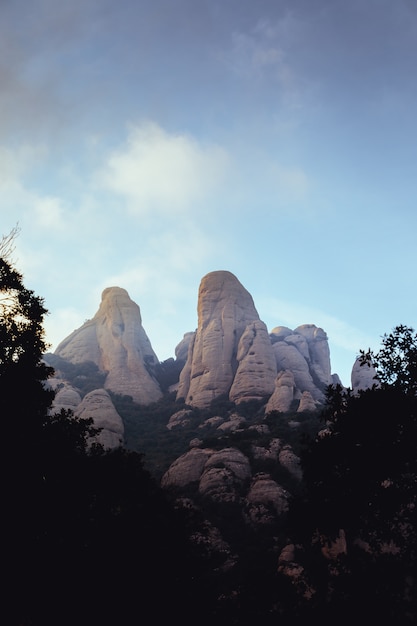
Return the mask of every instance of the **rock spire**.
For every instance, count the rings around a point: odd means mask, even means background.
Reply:
[[[225,271],[214,271],[203,277],[200,284],[198,296],[198,327],[189,347],[187,361],[181,373],[177,397],[194,406],[207,407],[216,398],[225,396],[237,403],[244,400],[259,399],[270,396],[274,389],[276,373],[276,362],[265,324],[260,320],[251,295],[231,272]]]
[[[138,404],[148,404],[158,400],[162,394],[159,386],[152,374],[152,367],[159,362],[143,327],[139,306],[131,300],[126,290],[118,287],[108,287],[103,292],[99,309],[93,318],[87,321],[59,344],[54,353],[73,364],[92,361],[103,371],[108,373],[104,384],[105,388],[118,394],[131,396]]]

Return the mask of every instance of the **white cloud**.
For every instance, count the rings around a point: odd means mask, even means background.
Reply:
[[[46,150],[45,146],[38,144],[20,144],[19,146],[12,148],[0,144],[0,187],[11,187],[15,186],[23,175],[37,165],[42,158],[46,155]]]
[[[104,168],[98,175],[99,184],[126,198],[129,209],[133,214],[144,215],[155,212],[167,215],[174,213],[184,213],[216,190],[224,179],[229,165],[229,157],[224,149],[216,145],[206,145],[199,143],[190,136],[183,134],[170,134],[154,123],[149,122],[131,128],[126,144],[120,149],[115,151],[110,155]]]
[[[48,196],[44,197],[37,197],[34,203],[35,219],[38,226],[48,230],[62,230],[66,224],[64,208],[62,204],[62,200],[57,197]]]

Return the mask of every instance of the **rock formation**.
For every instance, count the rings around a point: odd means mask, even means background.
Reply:
[[[148,404],[158,400],[162,394],[159,386],[152,374],[152,367],[159,362],[143,327],[139,306],[131,300],[126,290],[116,287],[110,287],[103,291],[101,304],[93,319],[87,321],[59,344],[55,352],[59,356],[75,364],[91,360],[103,371],[108,372],[104,385],[108,389],[118,394],[131,396],[134,401],[140,404]]]
[[[362,364],[359,358],[357,358],[352,368],[351,379],[351,387],[353,392],[356,393],[367,389],[371,389],[374,385],[376,386],[380,385],[376,377],[376,371],[373,365],[369,363],[364,363]]]
[[[81,402],[81,398],[80,393],[76,389],[66,382],[65,381],[59,383],[55,389],[55,395],[52,406],[52,412],[56,413],[62,410],[68,410],[75,411],[78,406]]]
[[[275,328],[271,331],[270,336],[276,360],[278,375],[274,392],[269,401],[268,411],[273,410],[288,411],[294,399],[300,401],[304,393],[308,392],[315,403],[321,403],[324,399],[324,391],[327,386],[334,383],[335,379],[331,374],[329,345],[326,333],[320,328],[312,324],[306,324],[298,327],[294,330],[281,326]],[[305,396],[305,401],[310,396]],[[311,409],[313,404],[309,402]]]
[[[186,492],[190,501],[194,498],[215,503],[233,503],[241,506],[249,523],[262,525],[277,522],[288,509],[289,492],[281,485],[277,483],[267,471],[252,472],[253,462],[258,467],[270,465],[272,461],[286,470],[293,480],[300,481],[302,477],[299,459],[288,445],[275,438],[268,447],[253,446],[249,457],[236,448],[228,447],[218,450],[207,448],[193,447],[173,462],[162,478],[161,486],[176,493]]]
[[[75,410],[75,415],[84,419],[93,419],[93,427],[102,429],[95,439],[98,443],[109,449],[116,448],[123,444],[124,436],[124,426],[121,418],[115,408],[108,393],[103,389],[98,389],[86,394],[86,395]]]
[[[289,507],[289,495],[284,488],[271,478],[270,474],[262,473],[257,473],[254,477],[246,497],[247,504],[246,508],[246,512],[252,524],[260,525],[273,524],[278,516],[279,517],[286,513]]]
[[[188,332],[184,334],[183,338],[180,343],[176,346],[175,351],[175,356],[177,361],[186,362],[188,356],[188,352],[190,344],[193,340],[196,332]]]
[[[187,361],[181,373],[177,399],[184,399],[187,404],[199,407],[208,407],[212,401],[220,396],[226,396],[237,403],[248,399],[269,397],[274,389],[276,373],[276,363],[265,325],[259,318],[251,296],[234,275],[226,271],[217,271],[208,274],[201,280],[198,297],[198,328],[189,345]]]
[[[292,406],[294,399],[296,389],[294,376],[292,372],[284,369],[278,373],[275,383],[275,388],[273,393],[270,397],[266,406],[265,412],[268,413],[273,411],[288,412]]]

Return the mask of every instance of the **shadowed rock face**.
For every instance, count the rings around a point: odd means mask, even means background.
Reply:
[[[147,404],[157,401],[162,395],[159,385],[148,370],[159,361],[143,328],[139,306],[131,300],[126,290],[118,287],[110,287],[103,291],[101,304],[93,319],[87,321],[58,345],[55,354],[75,364],[93,360],[102,371],[108,372],[105,384],[105,388],[119,394],[131,396],[138,404]]]
[[[124,426],[121,418],[115,408],[108,393],[103,389],[97,389],[87,394],[80,403],[75,411],[76,415],[84,419],[93,419],[93,427],[101,429],[100,433],[96,436],[95,441],[108,449],[112,449],[122,445],[124,440]]]
[[[187,361],[181,374],[177,398],[185,400],[187,404],[200,407],[207,407],[217,397],[226,396],[236,402],[250,399],[267,397],[273,392],[276,373],[276,362],[265,324],[260,319],[251,296],[232,273],[225,271],[217,271],[208,274],[201,280],[198,297],[198,327],[189,347]]]

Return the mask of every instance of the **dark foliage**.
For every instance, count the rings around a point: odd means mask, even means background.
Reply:
[[[377,369],[377,381],[385,388],[390,387],[394,388],[403,393],[407,394],[416,395],[417,391],[417,334],[413,328],[402,325],[397,325],[390,334],[385,334],[382,338],[382,347],[376,354],[369,350],[367,352],[361,351],[360,355],[361,365],[366,366],[371,364]]]
[[[170,620],[187,624],[242,626],[310,623],[316,620],[322,624],[387,621],[398,625],[416,623],[416,597],[417,427],[417,338],[413,330],[401,325],[383,339],[383,348],[378,354],[363,353],[364,367],[371,360],[377,368],[380,387],[356,395],[341,388],[328,388],[326,408],[319,422],[316,414],[269,414],[262,422],[269,426],[269,435],[250,427],[262,421],[264,403],[250,402],[236,406],[225,397],[217,399],[208,410],[197,410],[177,402],[167,390],[179,377],[178,364],[172,359],[151,367],[165,393],[161,401],[146,407],[136,405],[131,398],[111,395],[126,428],[127,446],[110,452],[86,443],[95,432],[90,421],[77,418],[69,412],[50,414],[53,395],[46,382],[55,367],[83,394],[104,384],[105,376],[92,362],[75,366],[45,351],[42,323],[46,311],[42,299],[24,287],[21,275],[4,258],[0,258],[0,391],[3,434],[1,567],[3,586],[1,623],[12,626],[114,626],[126,626]],[[193,436],[212,448],[237,447],[251,460],[253,472],[267,472],[295,496],[286,525],[256,529],[248,523],[240,499],[220,504],[193,493],[195,508],[177,510],[157,482],[172,461],[186,451]],[[272,436],[284,440],[301,456],[305,476],[300,490],[287,472],[277,464],[254,459],[252,444],[265,444]],[[294,585],[277,571],[279,549],[290,540],[297,546],[297,557],[314,592],[307,600]],[[207,519],[220,528],[237,563],[225,568],[225,558],[189,540]],[[199,425],[213,415],[225,417],[236,411],[247,421],[244,429],[220,435]],[[343,528],[348,550],[332,560],[323,558],[323,544],[338,536]],[[166,427],[170,415],[186,408],[188,424],[170,431]]]
[[[175,401],[175,394],[166,394],[158,401],[146,406],[135,403],[130,396],[122,396],[109,392],[115,407],[123,421],[125,429],[125,446],[130,450],[139,452],[144,455],[145,467],[158,482],[163,474],[174,460],[189,449],[189,440],[198,435],[199,413],[190,408],[190,423],[185,427],[171,430],[167,429],[167,424],[171,415],[177,411],[188,407]]]
[[[189,544],[184,521],[168,502],[144,467],[141,454],[121,449],[106,453],[99,445],[88,449],[87,441],[94,432],[89,421],[76,418],[69,412],[51,415],[50,410],[53,395],[45,383],[53,370],[43,362],[42,356],[45,351],[42,324],[46,312],[42,300],[24,287],[21,275],[4,259],[0,259],[0,388],[3,444],[1,482],[2,504],[1,564],[2,582],[1,622],[11,626],[100,625],[124,625],[140,623],[142,616],[151,614],[156,623],[170,611],[171,616],[180,616],[186,622],[200,599],[199,570]]]
[[[168,392],[170,386],[176,384],[179,380],[180,373],[184,365],[183,361],[171,358],[154,365],[152,374],[159,384],[162,391],[164,392]]]
[[[411,331],[401,326],[383,338],[383,348],[372,363],[377,363],[380,386],[357,394],[339,387],[328,389],[326,410],[322,414],[323,430],[301,453],[304,476],[304,489],[302,497],[295,501],[290,518],[292,538],[304,547],[303,559],[317,592],[309,607],[331,619],[340,614],[351,620],[360,615],[365,619],[385,619],[400,624],[413,624],[416,618],[416,566],[417,458],[415,451],[417,436],[417,398],[415,392],[415,337]],[[346,538],[346,551],[330,564],[321,553],[322,540],[330,542],[338,537],[341,528]]]
[[[102,372],[94,362],[90,361],[74,364],[53,353],[46,353],[43,357],[47,364],[55,370],[60,372],[63,378],[67,380],[71,385],[77,389],[82,397],[91,391],[103,387],[105,380],[107,376],[107,372]]]

